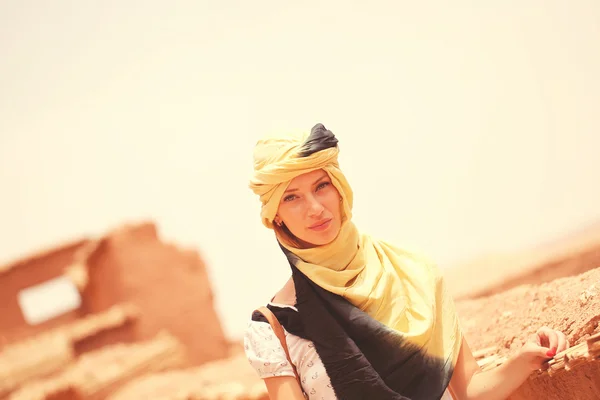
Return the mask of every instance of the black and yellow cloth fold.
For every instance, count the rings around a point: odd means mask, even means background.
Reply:
[[[462,337],[453,302],[435,265],[426,259],[359,231],[352,221],[353,193],[338,164],[338,143],[332,132],[319,123],[307,134],[294,134],[268,137],[258,142],[254,155],[254,173],[249,187],[260,197],[262,205],[261,216],[264,224],[271,229],[280,200],[290,181],[296,176],[319,169],[326,171],[343,199],[342,224],[337,238],[327,245],[310,248],[297,248],[282,230],[276,230],[277,239],[290,264],[295,285],[299,323],[283,324],[289,331],[314,342],[317,351],[324,364],[337,397],[344,400],[363,399],[440,399],[449,382],[460,350]]]

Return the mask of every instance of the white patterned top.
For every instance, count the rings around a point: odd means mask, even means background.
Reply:
[[[244,341],[245,351],[250,363],[257,372],[261,379],[278,376],[294,376],[293,367],[288,363],[285,352],[269,323],[265,322],[250,321],[245,332]],[[296,368],[301,380],[303,389],[311,400],[335,400],[336,398],[324,366],[312,342],[289,333],[284,329],[290,357]],[[291,308],[297,311],[295,307],[271,303],[273,306]]]
[[[294,377],[293,369],[287,360],[285,352],[277,337],[268,322],[251,321],[248,324],[244,337],[244,346],[246,355],[250,363],[261,379],[279,376],[289,376]],[[324,366],[312,342],[288,332],[284,329],[291,360],[296,367],[301,380],[302,388],[310,400],[333,400],[337,399]],[[454,400],[447,390],[440,400]],[[273,303],[268,303],[274,306],[290,308],[297,312],[296,307]]]

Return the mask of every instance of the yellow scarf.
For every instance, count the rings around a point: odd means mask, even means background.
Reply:
[[[329,147],[306,156],[299,155],[307,148],[308,133],[266,137],[257,143],[254,154],[254,173],[249,186],[260,198],[262,205],[261,215],[263,224],[271,229],[282,196],[290,181],[297,176],[319,169],[326,171],[343,200],[343,212],[341,229],[336,239],[327,245],[305,249],[294,247],[288,238],[276,233],[279,243],[300,259],[294,265],[313,282],[327,291],[343,297],[381,323],[398,332],[410,342],[433,356],[448,360],[455,366],[462,340],[461,333],[453,302],[446,290],[437,267],[430,261],[359,231],[352,221],[353,192],[338,164],[339,147]]]

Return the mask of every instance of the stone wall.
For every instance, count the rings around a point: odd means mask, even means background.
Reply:
[[[28,287],[39,284],[53,278],[63,275],[65,267],[72,263],[76,253],[89,241],[81,240],[25,258],[16,262],[0,267],[0,347],[16,340],[39,333],[68,322],[73,321],[82,315],[81,311],[72,312],[41,324],[32,326],[27,324],[17,300],[18,293]]]
[[[113,232],[105,237],[88,261],[89,277],[85,306],[87,312],[100,312],[117,303],[123,302],[132,304],[140,310],[141,316],[135,326],[137,340],[148,340],[162,330],[166,330],[176,337],[187,349],[191,365],[198,365],[204,362],[222,358],[227,355],[228,343],[213,305],[213,295],[206,268],[198,253],[194,251],[183,250],[161,241],[153,224],[144,224],[133,227],[126,227]]]
[[[0,399],[65,399],[75,397],[83,399],[104,398],[132,380],[155,371],[192,367],[230,356],[231,345],[226,339],[213,304],[213,295],[205,265],[196,251],[185,250],[160,240],[154,223],[144,223],[122,227],[100,238],[86,239],[38,254],[0,268],[0,301],[3,308],[0,314]],[[75,285],[80,292],[82,304],[79,308],[37,325],[28,326],[17,301],[18,291],[62,275]]]

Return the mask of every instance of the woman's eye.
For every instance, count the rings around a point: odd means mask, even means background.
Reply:
[[[317,190],[323,189],[324,188],[330,184],[330,182],[324,182],[320,183],[317,187]]]
[[[284,202],[286,202],[294,200],[296,196],[294,195],[290,195],[288,196],[287,196],[284,198]]]

